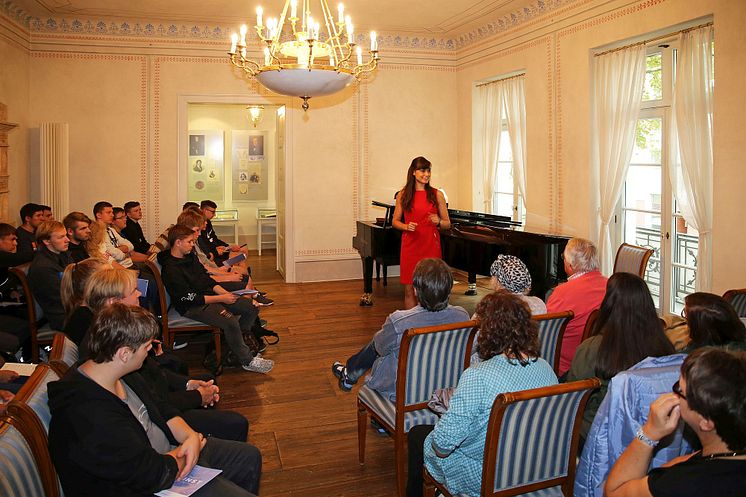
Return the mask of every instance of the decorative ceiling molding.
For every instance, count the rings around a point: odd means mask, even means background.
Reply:
[[[31,34],[56,34],[61,35],[78,34],[135,38],[225,41],[227,47],[229,37],[236,27],[196,25],[141,21],[99,20],[57,17],[51,17],[44,19],[30,15],[10,0],[0,0],[0,12],[15,22],[27,28]],[[379,45],[382,49],[389,48],[407,50],[457,51],[517,27],[526,22],[547,14],[556,9],[579,0],[533,0],[530,4],[471,30],[454,38],[380,33]],[[366,37],[362,34],[357,34],[358,41],[363,43]]]

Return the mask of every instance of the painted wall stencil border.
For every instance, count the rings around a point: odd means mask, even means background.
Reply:
[[[149,199],[148,190],[148,119],[147,115],[149,78],[147,57],[142,55],[91,54],[64,52],[31,52],[30,56],[35,59],[69,59],[76,60],[132,62],[139,63],[140,67],[140,75],[139,92],[140,100],[139,111],[140,143],[139,173],[140,201],[146,213],[147,212]]]
[[[557,196],[557,227],[562,226],[564,217],[562,197],[563,192],[562,181],[565,171],[565,166],[563,154],[563,148],[564,124],[562,104],[562,41],[569,36],[582,32],[590,28],[596,27],[629,15],[637,13],[649,8],[657,6],[668,0],[646,0],[637,4],[621,8],[609,13],[589,20],[559,31],[556,35],[555,54],[554,58],[556,67],[555,92],[557,96],[556,109],[556,162],[558,191]],[[591,239],[595,236],[591,232]]]

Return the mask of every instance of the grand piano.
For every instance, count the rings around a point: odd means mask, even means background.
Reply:
[[[476,295],[476,275],[488,275],[490,266],[498,254],[509,254],[518,257],[528,266],[532,279],[531,294],[543,299],[547,291],[566,278],[561,257],[569,237],[530,232],[523,229],[520,224],[506,217],[460,210],[448,209],[452,228],[441,231],[442,258],[450,267],[467,272],[469,286],[466,295]],[[376,222],[357,221],[357,233],[351,241],[361,256],[363,268],[364,292],[360,300],[360,305],[372,305],[372,282],[374,261],[378,269],[382,266],[385,286],[387,274],[386,267],[399,264],[401,232],[392,227],[393,206],[374,201],[373,205],[386,208],[386,216]]]

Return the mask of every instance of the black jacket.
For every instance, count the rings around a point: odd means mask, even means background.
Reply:
[[[89,255],[83,243],[77,244],[70,241],[68,248],[68,252],[71,256],[72,262],[77,263],[89,258]]]
[[[198,240],[201,249],[207,254],[212,254],[215,260],[225,259],[230,254],[226,253],[221,256],[217,251],[217,247],[220,246],[227,247],[229,244],[219,239],[210,220],[207,220],[205,229],[201,233]]]
[[[59,330],[63,328],[65,315],[60,294],[61,275],[67,265],[73,263],[67,251],[56,255],[44,246],[38,249],[28,271],[28,280],[36,302],[41,306],[44,316],[49,322],[53,330]]]
[[[20,226],[16,228],[17,244],[16,254],[27,256],[31,255],[32,257],[36,249],[36,240],[35,233],[32,233]]]
[[[30,262],[34,256],[34,252],[23,254],[0,251],[0,300],[9,300],[8,295],[9,297],[10,292],[19,288],[20,284],[14,276],[9,273],[8,268],[18,266]]]
[[[130,241],[133,245],[136,252],[146,254],[150,248],[150,244],[146,240],[141,225],[137,222],[127,217],[125,228],[121,230],[120,235]]]
[[[152,447],[145,431],[137,418],[133,415],[125,402],[90,379],[78,372],[77,368],[71,368],[62,380],[49,383],[48,390],[51,419],[49,431],[49,443],[50,453],[66,495],[79,497],[96,496],[115,496],[119,497],[150,496],[154,493],[172,486],[178,471],[177,463],[172,457],[157,453]],[[165,421],[177,414],[172,410],[163,411],[152,399],[143,380],[136,372],[126,376],[127,383],[144,403],[151,421],[163,431],[172,443],[177,444]]]
[[[193,251],[182,258],[173,257],[169,251],[158,252],[158,260],[162,267],[161,272],[164,285],[170,296],[172,305],[180,314],[184,314],[191,306],[205,306],[204,295],[214,295],[213,287],[218,284],[210,276]]]

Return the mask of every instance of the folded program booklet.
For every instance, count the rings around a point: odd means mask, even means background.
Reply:
[[[246,260],[246,254],[244,253],[239,253],[239,254],[231,258],[230,258],[223,262],[224,267],[230,267],[243,261]]]
[[[241,290],[237,290],[230,292],[232,293],[239,296],[246,295],[253,295],[259,292],[257,290],[249,289],[239,289]]]
[[[21,376],[31,376],[35,369],[37,365],[32,363],[5,363],[0,369],[1,370],[7,370],[14,371]]]
[[[169,489],[158,492],[154,495],[161,497],[181,497],[190,496],[210,481],[220,474],[222,470],[213,469],[195,465],[191,472],[187,476],[180,480],[175,481],[173,486]]]

